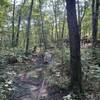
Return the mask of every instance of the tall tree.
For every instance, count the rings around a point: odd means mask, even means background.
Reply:
[[[22,11],[21,10],[24,5],[26,1],[27,0],[24,0],[23,4],[22,5],[19,10],[18,15],[18,25],[16,38],[16,46],[18,46],[19,38],[20,29],[21,23],[21,19]]]
[[[81,37],[81,30],[82,22],[86,12],[86,10],[88,7],[88,2],[85,0],[84,1],[84,5],[83,7],[83,4],[80,3],[83,3],[83,2],[80,1],[82,0],[76,0],[77,10],[78,25],[80,34]]]
[[[29,14],[27,20],[26,35],[26,50],[25,54],[27,55],[28,54],[29,44],[30,31],[30,27],[31,17],[32,13],[33,3],[34,0],[31,0],[31,6],[30,4]]]
[[[15,6],[16,0],[14,0],[13,3],[13,12],[12,25],[12,47],[14,47],[15,43],[15,29],[14,27],[15,23],[14,25],[15,15]]]
[[[55,22],[55,40],[59,39],[58,38],[58,31],[57,18],[57,2],[55,0],[53,3],[53,9]]]
[[[98,22],[99,8],[99,0],[92,0],[92,44],[94,48],[96,45],[97,38],[98,26]]]
[[[40,33],[42,37],[41,36],[42,40],[43,43],[46,51],[47,48],[46,41],[47,43],[46,38],[46,36],[44,30],[44,24],[43,20],[44,22],[42,10],[43,1],[41,0],[39,0],[39,4],[40,16],[41,22],[40,20],[41,24],[41,32]]]
[[[18,22],[18,26],[16,38],[16,46],[18,46],[19,39],[19,35],[21,22],[21,12],[19,12]]]
[[[61,46],[62,53],[62,65],[64,63],[64,59],[63,58],[64,54],[63,41],[64,34],[65,28],[65,21],[66,23],[65,19],[66,21],[65,13],[65,9],[64,11],[64,15],[62,27],[61,33],[61,37],[62,41],[61,40],[62,44],[61,43],[62,47]]]
[[[67,16],[68,26],[69,31],[70,47],[70,62],[71,78],[71,89],[73,92],[74,93],[77,95],[78,93],[82,91],[82,82],[81,84],[82,80],[81,66],[80,55],[80,37],[78,24],[77,20],[76,9],[75,4],[75,0],[66,0],[67,7],[66,5],[67,12]]]

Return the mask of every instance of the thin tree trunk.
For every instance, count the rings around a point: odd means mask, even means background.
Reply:
[[[78,95],[78,93],[82,91],[82,82],[81,84],[82,80],[82,75],[81,68],[80,53],[80,37],[78,24],[76,14],[75,0],[66,0],[67,6],[66,5],[67,11],[67,15],[68,27],[69,31],[70,47],[70,60],[71,76],[71,88],[73,92],[77,95]]]
[[[80,36],[81,36],[81,18],[80,7],[79,0],[77,0],[77,4],[78,12],[78,23]]]
[[[41,0],[39,0],[40,7],[40,11],[41,23],[41,32],[43,43],[46,51],[47,47],[47,43],[46,45],[47,42],[46,39],[46,35],[44,31],[44,30],[43,17],[42,10],[41,12],[42,6],[41,8],[42,4]]]
[[[59,28],[58,37],[58,41],[60,39],[61,35],[61,26],[60,21],[61,23],[60,18],[59,16]]]
[[[57,13],[56,9],[57,11],[56,4],[55,2],[53,5],[54,16],[55,20],[55,40],[59,39],[58,38],[58,32],[57,27],[58,29],[57,22]]]
[[[61,33],[61,26],[60,21],[61,23],[60,16],[59,17],[58,28],[59,28],[58,37],[58,41],[60,39]],[[58,12],[60,8],[59,4],[58,3]]]
[[[2,47],[2,37],[1,35],[0,42],[0,47]]]
[[[92,44],[94,48],[96,45],[97,38],[98,26],[98,22],[99,8],[99,0],[92,0]]]
[[[18,28],[16,38],[16,46],[18,46],[19,40],[19,35],[21,22],[21,13],[19,13],[18,22]]]
[[[54,36],[53,38],[54,34],[54,20],[51,24],[51,30],[52,28],[51,33],[52,33],[51,36],[51,40],[54,41]]]
[[[64,18],[62,27],[61,38],[63,39],[65,26],[65,22],[66,18],[65,17],[65,12],[64,14]]]
[[[94,61],[97,57],[97,54],[95,49],[97,40],[98,24],[98,20],[99,6],[99,0],[92,0],[92,48],[93,46],[92,51],[92,56]]]
[[[64,62],[64,58],[63,60],[64,52],[63,43],[63,39],[65,27],[65,19],[66,21],[65,16],[65,11],[64,13],[64,18],[63,22],[61,35],[62,43],[62,49],[61,47],[62,51],[62,65]]]
[[[15,16],[15,4],[16,0],[14,0],[13,4],[14,2],[13,7],[13,12],[12,25],[12,47],[14,47],[15,43],[15,31],[14,26],[15,22],[14,24]]]
[[[19,40],[20,27],[21,23],[21,16],[22,12],[20,7],[20,9],[18,19],[18,26],[16,38],[16,46],[18,46]],[[22,8],[26,2],[26,0],[24,0],[24,3],[23,1]]]
[[[86,1],[84,1],[84,11],[81,10],[80,6],[80,2],[81,1],[77,0],[77,4],[78,14],[78,24],[80,36],[81,38],[81,29],[82,21],[85,15],[87,7],[89,6],[86,5]],[[83,12],[83,14],[80,13]]]
[[[33,3],[34,0],[32,0],[31,3],[29,13],[27,20],[28,24],[27,22],[26,33],[26,51],[25,53],[27,56],[28,52],[29,46],[29,41],[30,31],[30,27],[31,17],[32,13]]]

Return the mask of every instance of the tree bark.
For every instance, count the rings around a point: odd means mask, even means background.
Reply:
[[[64,11],[64,16],[62,28],[61,33],[61,38],[63,39],[65,27],[65,20],[66,20],[65,16],[65,12]]]
[[[27,56],[29,47],[29,42],[30,30],[30,25],[32,12],[33,4],[34,0],[32,0],[31,3],[29,13],[27,20],[28,24],[27,22],[26,33],[26,51],[25,53]]]
[[[64,57],[63,59],[64,54],[63,41],[64,34],[65,28],[65,19],[66,21],[65,17],[65,13],[64,11],[64,16],[62,28],[61,33],[61,41],[62,39],[61,43],[62,47],[61,46],[62,54],[62,65],[64,62]]]
[[[92,0],[92,46],[95,47],[96,45],[97,38],[98,26],[98,22],[99,8],[99,0]]]
[[[77,7],[78,15],[77,13],[78,17],[78,24],[80,36],[81,38],[81,29],[82,21],[85,15],[87,7],[88,7],[86,1],[84,1],[84,10],[81,10],[80,1],[81,0],[77,0]],[[82,13],[83,11],[83,15]]]
[[[21,23],[21,16],[22,12],[20,7],[18,19],[18,26],[16,38],[16,46],[18,46],[19,40],[20,27]],[[26,0],[24,0],[23,5],[22,3],[22,8],[26,2]]]
[[[57,18],[57,13],[56,9],[57,11],[56,5],[57,7],[56,2],[54,2],[53,7],[54,16],[55,20],[55,40],[59,39],[58,38],[58,31]]]
[[[67,15],[68,27],[69,31],[70,47],[70,62],[71,78],[71,87],[72,91],[76,94],[82,91],[82,82],[81,84],[82,80],[82,75],[81,68],[80,53],[80,37],[78,24],[77,20],[76,9],[75,4],[75,0],[66,0],[67,5],[66,7],[67,11]]]
[[[16,38],[16,46],[18,46],[19,40],[19,34],[20,30],[21,18],[21,13],[19,13],[18,22],[18,26]]]
[[[54,20],[51,24],[51,40],[54,41]]]
[[[46,39],[46,35],[44,31],[44,26],[43,19],[43,15],[41,10],[42,8],[42,4],[41,0],[39,0],[39,6],[40,12],[41,22],[40,20],[41,24],[41,30],[40,34],[42,35],[42,41],[44,45],[45,51],[47,48],[47,46],[46,41],[47,43]]]
[[[16,0],[14,0],[13,3],[14,3],[13,6],[13,12],[12,25],[12,47],[14,47],[15,43],[15,31],[14,26],[15,22],[14,24],[15,16],[15,4]]]
[[[77,4],[78,14],[78,23],[80,35],[81,37],[81,20],[80,7],[79,0],[77,0]]]

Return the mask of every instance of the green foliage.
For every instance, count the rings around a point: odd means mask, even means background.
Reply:
[[[54,85],[56,85],[62,88],[67,88],[68,85],[70,81],[68,80],[70,80],[69,76],[68,76],[70,72],[69,71],[69,49],[63,48],[64,49],[63,60],[64,60],[63,63],[63,65],[61,60],[62,58],[62,51],[61,50],[63,49],[60,50],[56,48],[54,48],[56,49],[52,51],[54,60],[53,64],[49,66],[45,72],[44,71],[44,76],[46,79],[48,83],[49,81],[49,84]]]
[[[0,6],[3,6],[8,7],[9,3],[9,0],[1,0],[0,2]]]
[[[39,0],[35,0],[34,3],[32,14],[30,34],[30,48],[34,48],[35,45],[40,46],[44,40],[46,42],[47,48],[53,48],[49,50],[52,52],[54,61],[54,65],[50,65],[45,72],[46,80],[51,84],[55,84],[59,86],[60,87],[64,87],[68,86],[70,78],[69,73],[70,56],[69,47],[65,47],[62,42],[62,40],[66,38],[67,38],[68,32],[67,23],[67,19],[65,22],[63,37],[61,36],[62,34],[63,25],[64,17],[64,12],[65,14],[65,19],[67,18],[66,14],[65,7],[65,0],[40,0],[41,2],[41,8],[43,20],[43,32],[41,32],[41,19],[39,5]],[[14,24],[15,32],[15,37],[17,32],[18,26],[18,18],[19,14],[22,16],[21,25],[19,37],[19,42],[18,47],[11,48],[12,28],[12,6],[13,6],[10,0],[0,0],[0,100],[7,100],[7,99],[10,95],[10,94],[13,90],[11,83],[9,86],[9,81],[12,81],[14,77],[13,73],[19,73],[22,71],[30,71],[34,69],[30,64],[25,65],[25,64],[20,65],[16,65],[14,69],[12,68],[14,67],[10,65],[7,65],[7,57],[9,57],[9,55],[15,55],[19,62],[22,62],[22,58],[25,57],[24,52],[25,52],[26,36],[26,21],[29,10],[29,8],[31,0],[27,0],[25,4],[21,3],[15,7],[15,16],[14,20],[15,26]],[[88,95],[88,89],[90,84],[94,86],[93,90],[95,91],[99,89],[95,86],[96,83],[98,87],[98,83],[100,80],[100,48],[95,48],[94,52],[95,52],[96,56],[94,60],[92,53],[92,48],[85,47],[87,48],[81,48],[81,60],[82,64],[83,80],[84,81],[89,84],[89,85],[83,86],[87,88],[85,88],[85,91]],[[86,12],[82,21],[81,32],[82,37],[86,35],[90,38],[91,38],[91,10],[90,3],[88,0],[89,6],[86,10]],[[57,24],[58,38],[56,41],[56,34],[57,36],[56,29],[56,24]],[[100,92],[97,92],[96,95],[97,97],[100,96]],[[55,12],[57,19],[57,23],[56,23],[55,18]],[[100,36],[99,31],[98,33],[98,39]],[[98,23],[99,25],[100,23],[100,19],[99,19]],[[44,48],[44,45],[42,45],[42,48]],[[10,68],[14,70],[13,71],[9,69]],[[43,37],[44,34],[44,39]],[[58,47],[56,46],[59,45]]]
[[[12,90],[11,83],[12,85],[11,81],[12,77],[11,79],[11,75],[8,74],[6,69],[7,69],[8,66],[7,66],[5,62],[6,62],[5,59],[6,58],[2,58],[0,57],[1,60],[0,65],[0,100],[7,100],[8,97],[9,99],[10,93]],[[1,57],[1,53],[0,55]],[[11,71],[11,73],[12,73],[12,72]]]

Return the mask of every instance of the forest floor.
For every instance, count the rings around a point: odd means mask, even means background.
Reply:
[[[16,76],[15,78],[14,76],[13,82],[13,86],[15,89],[11,98],[9,99],[14,100],[63,100],[63,95],[65,95],[60,93],[61,90],[58,89],[58,87],[56,87],[56,84],[53,88],[52,85],[50,88],[49,85],[45,78],[44,73],[49,66],[53,66],[50,64],[46,64],[45,66],[45,64],[41,66],[39,65],[37,66],[31,65],[31,67],[30,71],[28,67],[28,71],[23,71],[25,70],[20,71]],[[13,70],[20,69],[18,68],[23,66],[19,64],[15,64],[13,67]],[[49,87],[50,89],[48,92]],[[28,63],[27,65],[29,66]],[[48,93],[49,91],[50,93]],[[49,94],[49,96],[47,95]]]
[[[57,89],[59,88],[55,86],[57,85],[53,86],[48,87],[50,86],[49,85],[45,78],[44,73],[47,69],[48,68],[50,67],[48,66],[52,66],[52,62],[51,64],[46,64],[36,65],[36,66],[32,64],[30,65],[27,63],[28,64],[24,64],[24,66],[32,66],[30,68],[28,67],[29,68],[25,67],[29,70],[27,71],[23,70],[25,69],[19,71],[19,70],[16,69],[21,69],[18,67],[22,67],[22,65],[18,64],[13,65],[13,71],[15,70],[17,70],[18,73],[16,76],[15,78],[14,76],[13,82],[13,86],[15,89],[11,98],[9,99],[14,100],[63,100],[63,96],[66,94],[62,94],[59,92],[63,90]],[[11,68],[11,65],[10,66]]]
[[[47,96],[46,85],[45,81],[43,77],[43,72],[44,68],[37,68],[32,71],[26,72],[27,73],[23,72],[25,73],[20,73],[18,77],[17,75],[17,78],[14,79],[14,84],[16,88],[15,92],[13,96],[13,100],[41,100],[39,99],[43,100],[40,98],[45,98],[43,97]]]
[[[36,63],[38,64],[34,64],[34,60],[32,59],[30,62],[30,56],[27,60],[25,57],[24,62],[23,62],[18,58],[20,62],[19,62],[12,64],[7,64],[6,70],[4,70],[4,73],[3,78],[5,75],[5,73],[7,73],[7,77],[4,79],[6,80],[5,85],[6,91],[10,90],[10,95],[8,95],[9,99],[6,100],[64,100],[63,97],[71,94],[67,94],[68,92],[67,87],[69,83],[70,76],[69,69],[69,64],[68,60],[67,63],[63,64],[60,63],[55,60],[56,58],[52,59],[56,61],[54,61],[49,64],[45,64],[41,62],[43,62],[43,60],[40,56],[38,59]],[[93,59],[91,53],[92,52],[90,47],[84,46],[84,49],[83,47],[81,53],[82,63],[83,81],[83,86],[86,98],[88,98],[85,100],[100,100],[100,52],[100,48],[97,48],[96,50],[97,56],[98,57]],[[4,100],[5,99],[0,99],[0,100]],[[2,62],[6,63],[3,61],[2,61]],[[1,53],[0,55],[2,55]],[[65,100],[67,100],[66,98]],[[69,98],[68,100],[70,100]]]

